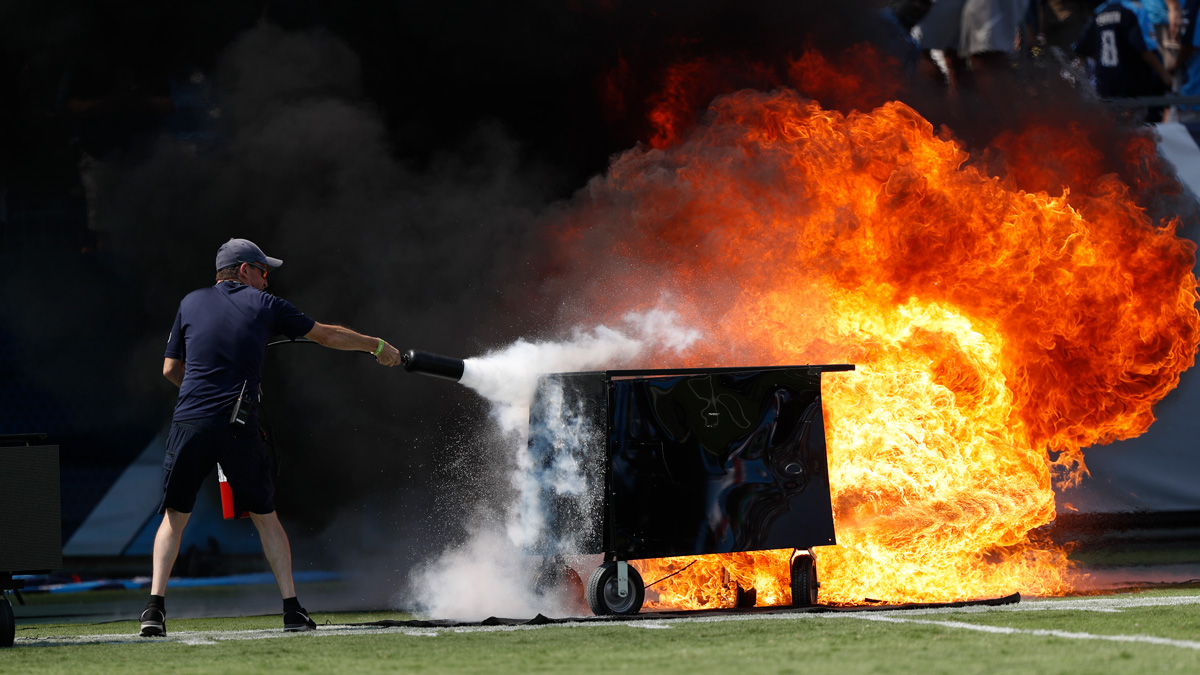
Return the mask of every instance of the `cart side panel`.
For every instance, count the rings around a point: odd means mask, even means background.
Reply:
[[[633,559],[835,544],[820,393],[820,370],[799,368],[612,380],[609,433],[610,508],[614,550],[619,557]]]
[[[530,413],[528,449],[529,469],[526,475],[526,498],[522,506],[526,521],[541,521],[537,537],[529,552],[542,555],[601,553],[606,464],[605,435],[607,398],[604,372],[546,374],[539,377]]]

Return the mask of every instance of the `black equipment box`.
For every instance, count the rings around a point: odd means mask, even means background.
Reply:
[[[62,566],[59,450],[57,446],[31,445],[46,438],[43,434],[0,436],[0,647],[11,647],[14,641],[15,627],[14,613],[5,591],[22,588],[23,581],[13,579],[13,575],[49,572]]]
[[[40,436],[0,436],[0,575],[24,573],[47,572],[61,567],[62,560],[59,450],[57,446],[43,445],[10,445],[15,442],[39,440]]]

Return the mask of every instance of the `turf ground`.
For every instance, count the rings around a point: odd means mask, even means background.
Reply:
[[[681,673],[721,672],[790,673],[1087,673],[1200,672],[1200,588],[1191,586],[1073,598],[1027,599],[1015,605],[943,609],[842,612],[789,612],[556,624],[543,626],[427,628],[356,626],[350,624],[410,618],[396,613],[314,613],[320,629],[310,633],[282,633],[280,615],[169,620],[167,638],[138,639],[134,620],[94,623],[20,622],[14,648],[0,651],[0,673],[119,672],[123,673],[394,672],[594,672],[611,671]]]

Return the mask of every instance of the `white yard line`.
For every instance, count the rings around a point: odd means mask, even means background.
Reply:
[[[1200,642],[1194,641],[1172,639],[1146,635],[1108,635],[1040,629],[1024,629],[976,624],[957,621],[939,621],[901,618],[896,616],[887,616],[863,614],[854,615],[844,614],[843,617],[880,622],[927,625],[995,634],[1018,635],[1045,636],[1076,640],[1096,640],[1129,643],[1139,643],[1170,646],[1196,650],[1200,650]]]
[[[1075,610],[1101,612],[1119,612],[1125,609],[1143,607],[1189,605],[1200,604],[1200,595],[1181,596],[1137,597],[1129,596],[1099,596],[1083,598],[1024,600],[1020,603],[996,606],[973,606],[954,608],[935,608],[904,610],[896,610],[906,615],[952,613],[974,613],[992,611],[1016,611]]]

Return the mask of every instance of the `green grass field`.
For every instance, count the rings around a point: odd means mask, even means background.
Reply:
[[[122,673],[453,672],[478,673],[534,672],[791,673],[1087,673],[1200,672],[1200,588],[1169,589],[1074,598],[1026,600],[1016,605],[954,609],[819,613],[790,612],[698,618],[645,619],[617,622],[584,622],[531,627],[414,628],[346,626],[353,623],[410,618],[396,613],[314,613],[320,630],[301,634],[282,633],[279,616],[169,620],[167,639],[138,639],[134,620],[103,623],[19,623],[14,648],[0,651],[0,673],[118,672]]]

